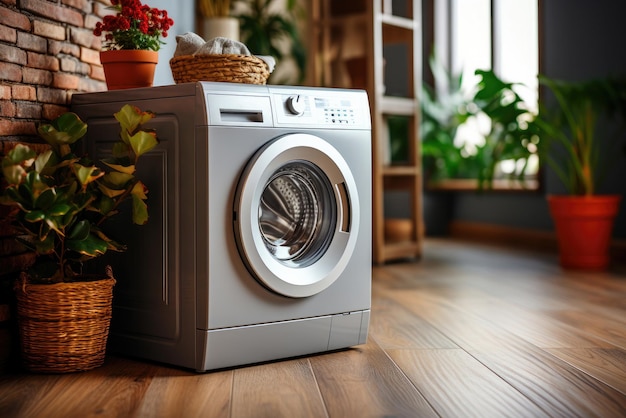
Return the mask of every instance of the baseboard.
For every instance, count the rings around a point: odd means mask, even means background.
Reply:
[[[512,247],[523,248],[546,252],[548,251],[556,253],[558,248],[555,232],[551,231],[518,228],[491,224],[461,221],[452,221],[449,226],[450,235],[455,238]],[[621,262],[626,262],[626,240],[622,240],[614,239],[611,243],[611,256],[613,260],[617,260]]]

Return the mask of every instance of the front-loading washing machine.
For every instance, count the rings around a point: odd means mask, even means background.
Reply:
[[[125,103],[157,114],[146,127],[156,130],[160,145],[140,159],[137,176],[148,186],[149,222],[138,227],[122,216],[107,226],[115,238],[129,247],[124,253],[106,253],[103,262],[112,265],[117,280],[109,344],[111,351],[203,371],[329,351],[366,343],[371,305],[371,126],[367,94],[359,90],[201,82],[168,86],[73,95],[72,108],[89,126],[84,142],[91,156],[106,157],[121,128],[113,116]]]

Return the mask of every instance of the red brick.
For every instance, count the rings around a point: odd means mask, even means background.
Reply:
[[[111,12],[110,8],[109,10],[110,4],[111,3],[103,1],[99,0],[101,1],[94,1],[92,7],[93,5],[93,14],[102,18],[107,15],[112,13]]]
[[[3,117],[9,117],[11,118],[16,116],[16,107],[14,103],[8,100],[1,100],[0,103],[0,115]]]
[[[50,85],[52,82],[52,75],[50,71],[32,68],[24,67],[22,73],[22,81],[27,84],[40,85]]]
[[[90,1],[86,0],[62,0],[62,4],[80,10],[84,12],[90,12],[92,8]]]
[[[85,18],[84,27],[88,29],[93,30],[95,27],[97,23],[102,21],[102,18],[92,14],[89,14],[85,16]]]
[[[44,22],[36,19],[33,23],[33,33],[40,36],[51,39],[62,41],[66,39],[66,30],[63,26],[55,24]]]
[[[35,35],[28,33],[22,32],[18,32],[17,39],[17,46],[22,49],[32,51],[43,53],[47,52],[47,42],[45,38]]]
[[[11,94],[14,99],[19,100],[36,101],[36,91],[35,87],[31,86],[23,85],[13,85],[11,88]]]
[[[90,64],[100,64],[100,58],[99,51],[83,47],[81,47],[81,55],[80,57],[81,61]]]
[[[22,81],[22,67],[18,65],[2,62],[0,60],[0,80],[12,81],[13,82],[18,82]]]
[[[42,112],[42,105],[37,103],[31,102],[20,101],[15,103],[16,111],[15,117],[22,119],[40,119]]]
[[[105,81],[105,77],[103,69],[104,68],[100,65],[91,65],[91,70],[90,74],[91,78],[98,80]]]
[[[17,31],[14,29],[4,25],[0,24],[0,41],[5,41],[11,43],[16,43],[17,39]]]
[[[19,135],[36,135],[36,125],[34,122],[22,121],[14,121],[7,119],[0,119],[0,136]]]
[[[66,91],[54,88],[38,87],[37,90],[37,97],[39,102],[57,104],[64,105],[68,104],[68,94]]]
[[[91,66],[76,59],[70,58],[61,58],[60,63],[61,67],[61,71],[65,73],[71,73],[85,75],[89,75],[91,70]]]
[[[91,92],[106,91],[107,89],[105,81],[99,81],[92,79],[84,77],[85,78],[81,78],[79,87],[78,91],[83,92]]]
[[[17,0],[0,0],[0,2],[6,4],[10,6],[16,6],[16,4]]]
[[[20,13],[14,11],[7,8],[2,7],[0,10],[0,20],[6,25],[11,27],[29,32],[31,29],[31,25],[30,21],[28,17]]]
[[[80,56],[80,46],[74,45],[69,42],[62,42],[54,40],[50,40],[48,44],[48,53],[51,55],[65,54],[73,56],[79,58]]]
[[[92,31],[88,29],[70,28],[70,40],[72,43],[92,49],[100,49],[101,43],[100,38],[95,36]]]
[[[33,13],[37,15],[43,16],[56,21],[66,23],[76,27],[82,27],[84,20],[81,13],[73,9],[45,0],[21,0],[20,5],[22,9]]]
[[[11,99],[12,95],[12,87],[9,85],[0,85],[0,100],[7,100]]]
[[[58,58],[49,55],[39,54],[32,52],[28,52],[28,67],[41,69],[53,71],[59,71],[59,62]]]
[[[73,73],[77,72],[78,65],[79,61],[77,59],[69,57],[59,57],[60,71],[64,72]]]
[[[0,61],[24,65],[27,63],[26,52],[16,47],[4,44],[0,44]]]
[[[52,120],[56,118],[69,110],[67,106],[56,105],[52,104],[44,104],[43,107],[42,118],[48,120]]]
[[[79,76],[60,72],[58,72],[53,75],[53,87],[68,90],[76,90],[79,85]]]

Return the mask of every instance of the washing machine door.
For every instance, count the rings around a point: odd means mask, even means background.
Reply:
[[[235,195],[234,216],[235,235],[239,251],[250,272],[264,285],[271,290],[285,296],[300,298],[315,295],[328,287],[341,275],[351,257],[357,240],[360,211],[356,184],[348,165],[342,156],[331,144],[317,136],[306,134],[290,134],[274,139],[258,150],[248,163],[242,175]]]

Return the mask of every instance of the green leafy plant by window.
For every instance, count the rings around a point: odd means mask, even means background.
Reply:
[[[424,85],[421,101],[422,118],[421,125],[422,150],[425,171],[430,181],[460,178],[477,179],[480,190],[491,187],[499,162],[512,161],[521,168],[508,176],[514,179],[523,179],[526,174],[527,166],[530,156],[535,152],[538,141],[537,128],[534,123],[535,115],[527,109],[523,100],[515,90],[517,83],[507,83],[502,80],[491,70],[476,70],[479,81],[469,96],[464,94],[461,88],[463,80],[461,75],[453,76],[431,58],[431,67],[436,78],[448,87],[446,91],[438,93],[432,86]],[[487,118],[489,127],[481,136],[482,141],[469,143],[465,138],[459,137],[459,128],[472,117]]]

